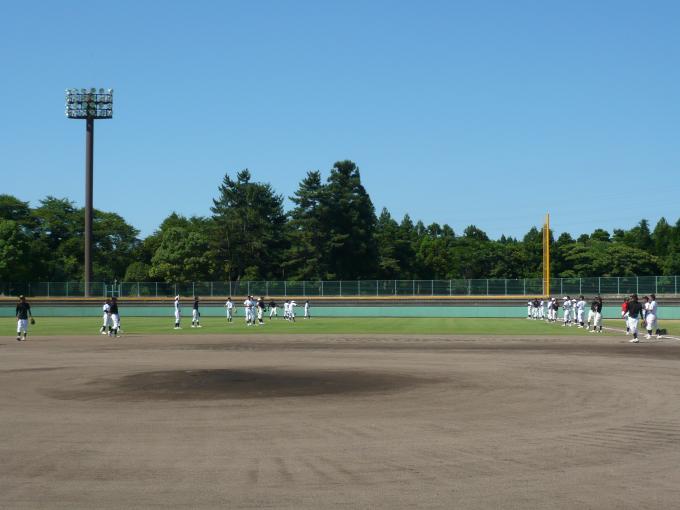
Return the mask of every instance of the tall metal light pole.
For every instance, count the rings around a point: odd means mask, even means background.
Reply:
[[[94,138],[94,119],[112,119],[113,89],[92,89],[66,89],[66,116],[70,119],[86,119],[86,152],[85,175],[85,215],[84,238],[84,297],[90,297],[90,284],[92,273],[92,259],[91,255],[92,241],[93,193],[93,160]]]

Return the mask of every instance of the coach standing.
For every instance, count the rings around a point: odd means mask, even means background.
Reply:
[[[23,295],[19,295],[19,302],[16,307],[17,329],[17,342],[22,340],[21,336],[23,332],[23,340],[26,341],[27,337],[28,319],[31,318],[31,322],[34,323],[31,311],[30,304],[28,303]]]

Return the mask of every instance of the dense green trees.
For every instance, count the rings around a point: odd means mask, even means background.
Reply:
[[[225,175],[207,217],[184,217],[172,212],[153,234],[140,241],[137,230],[115,213],[94,211],[94,280],[161,281],[172,283],[206,280],[271,279],[419,279],[540,277],[542,270],[542,234],[533,226],[521,240],[505,236],[493,241],[479,228],[471,224],[458,236],[449,225],[415,223],[407,214],[399,222],[384,208],[377,217],[371,200],[361,181],[359,169],[352,161],[335,162],[325,181],[319,171],[308,172],[290,199],[294,207],[285,214],[282,197],[269,184],[254,181],[248,170]],[[0,282],[81,280],[82,276],[82,234],[84,213],[69,200],[47,196],[35,208],[13,196],[0,195]],[[587,276],[680,275],[680,220],[672,225],[664,217],[652,228],[645,219],[629,230],[616,229],[611,233],[599,228],[576,239],[564,232],[552,242],[552,274],[565,277]]]

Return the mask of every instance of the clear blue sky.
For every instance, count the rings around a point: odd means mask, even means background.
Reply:
[[[148,236],[172,210],[187,215],[207,215],[224,173],[249,168],[256,180],[270,182],[279,193],[290,196],[307,170],[320,169],[325,176],[335,160],[355,160],[378,213],[384,205],[399,219],[407,211],[412,218],[451,224],[458,233],[472,222],[496,238],[502,233],[520,237],[549,210],[556,232],[586,233],[598,228],[630,227],[643,216],[654,222],[663,215],[673,222],[680,216],[677,197],[680,189],[680,2],[628,1],[395,1],[83,2],[3,2],[0,23],[0,91],[3,102],[0,126],[0,191],[35,203],[48,194],[84,203],[84,121],[66,120],[63,109],[65,87],[114,87],[114,119],[95,123],[95,207],[117,212]]]

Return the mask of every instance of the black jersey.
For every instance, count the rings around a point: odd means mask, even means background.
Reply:
[[[276,308],[277,306],[276,302],[272,301],[269,303],[269,307],[272,308]]]
[[[591,310],[596,313],[601,313],[602,309],[602,302],[598,301],[600,300],[597,300],[593,301],[591,306]]]
[[[628,305],[628,311],[629,317],[634,318],[634,319],[639,317],[643,319],[643,311],[644,309],[642,304],[636,301],[631,301]]]
[[[265,303],[264,300],[259,300],[257,304],[258,307],[262,309],[266,308],[265,307]]]
[[[193,307],[194,310],[198,310],[199,308],[199,300],[194,300]]]
[[[117,315],[119,313],[118,308],[118,306],[116,302],[112,302],[110,305],[109,312],[111,314],[115,314]]]
[[[30,304],[27,302],[19,302],[16,306],[16,317],[19,319],[23,320],[27,320],[30,313]]]

